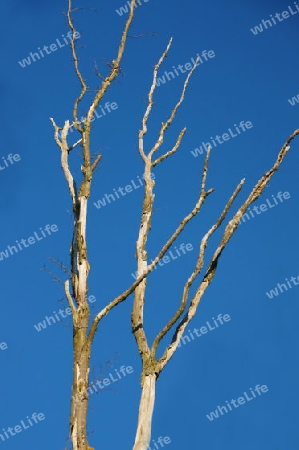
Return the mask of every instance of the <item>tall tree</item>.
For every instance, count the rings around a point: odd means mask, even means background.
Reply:
[[[70,436],[73,450],[87,450],[92,448],[88,445],[87,430],[88,395],[90,360],[92,345],[100,322],[114,308],[133,294],[134,300],[131,319],[133,332],[142,363],[141,382],[141,395],[134,450],[146,450],[150,442],[152,417],[154,408],[156,381],[176,350],[184,331],[197,312],[197,308],[203,295],[215,276],[220,256],[236,230],[247,208],[257,200],[281,164],[289,150],[291,141],[299,134],[299,129],[295,130],[286,140],[281,149],[273,166],[263,174],[246,199],[225,227],[219,243],[207,265],[207,269],[203,272],[205,252],[210,238],[226,219],[232,205],[245,183],[245,179],[241,180],[231,195],[218,218],[199,241],[199,251],[194,269],[185,283],[178,309],[156,336],[151,347],[144,326],[144,311],[147,277],[171,247],[187,225],[200,211],[202,206],[213,190],[206,187],[209,161],[211,149],[208,149],[203,167],[198,199],[193,209],[185,216],[174,230],[155,258],[149,264],[147,256],[147,244],[153,213],[155,183],[152,176],[152,169],[177,152],[186,131],[186,127],[180,131],[172,148],[166,152],[157,156],[166,134],[184,100],[187,87],[196,68],[197,60],[185,79],[181,94],[171,113],[161,125],[156,142],[149,150],[145,149],[144,138],[148,129],[148,119],[154,105],[154,95],[158,72],[171,47],[172,39],[154,67],[152,83],[148,95],[148,104],[141,122],[138,145],[139,154],[144,164],[144,193],[138,238],[136,244],[137,280],[109,303],[91,319],[89,305],[87,301],[89,266],[86,235],[87,206],[91,191],[92,179],[102,155],[92,158],[90,145],[91,123],[94,119],[95,110],[111,85],[120,73],[120,68],[128,38],[128,34],[135,12],[136,0],[131,0],[130,11],[122,33],[116,57],[109,65],[109,73],[105,77],[97,73],[103,79],[90,104],[86,116],[83,120],[79,120],[78,108],[89,90],[80,68],[75,44],[76,32],[72,17],[74,10],[72,0],[68,0],[67,21],[72,36],[70,43],[75,72],[81,86],[81,90],[74,103],[72,124],[67,119],[63,126],[58,126],[53,118],[54,138],[61,151],[61,163],[72,200],[74,222],[71,249],[71,277],[64,282],[65,294],[72,312],[73,330],[73,377],[70,422]],[[82,181],[78,182],[70,171],[69,154],[75,147],[82,147]],[[157,351],[162,339],[171,334],[171,343],[165,347],[161,357],[157,357]],[[69,141],[69,132],[73,127],[79,134],[79,139],[71,145]],[[191,287],[195,287],[195,293],[190,295]],[[197,278],[202,273],[202,280]]]

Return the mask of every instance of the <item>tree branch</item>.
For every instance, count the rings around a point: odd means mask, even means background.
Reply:
[[[64,174],[69,187],[69,189],[72,199],[73,204],[73,208],[75,207],[77,199],[77,191],[75,182],[69,169],[68,158],[68,154],[70,150],[80,142],[78,142],[71,148],[69,148],[66,140],[68,132],[71,127],[68,120],[66,121],[63,128],[58,127],[55,123],[54,119],[50,118],[54,128],[54,135],[56,143],[60,147],[61,151],[61,163]],[[62,130],[61,135],[61,141],[59,140],[58,133],[59,130]]]
[[[180,306],[172,318],[164,327],[154,340],[152,347],[152,352],[155,354],[159,344],[162,339],[177,321],[183,313],[185,309],[188,299],[190,289],[201,270],[203,266],[204,262],[204,258],[205,250],[208,244],[208,240],[211,236],[220,226],[228,213],[231,206],[241,189],[246,179],[242,179],[241,181],[230,198],[220,216],[216,222],[208,231],[201,240],[199,253],[195,267],[192,273],[185,284],[183,290]],[[203,171],[203,177],[205,176]]]
[[[66,280],[64,284],[65,289],[65,293],[68,301],[69,306],[71,309],[73,317],[74,319],[76,312],[76,308],[70,293],[69,288],[69,280]]]
[[[106,92],[108,88],[113,81],[117,76],[120,70],[120,63],[122,59],[124,53],[128,32],[134,17],[134,12],[136,0],[131,0],[130,11],[128,18],[125,24],[124,30],[121,37],[121,41],[119,46],[116,60],[112,60],[112,66],[109,74],[103,81],[100,88],[94,98],[91,104],[87,114],[86,119],[85,130],[90,129],[90,124],[94,114],[96,108]]]
[[[213,190],[211,189],[205,192],[205,188],[206,176],[208,167],[208,163],[210,155],[210,148],[209,146],[206,156],[202,178],[202,186],[201,190],[200,197],[192,211],[180,222],[180,224],[175,231],[167,241],[162,248],[158,254],[144,272],[128,289],[118,296],[97,314],[93,321],[90,331],[88,339],[92,342],[95,333],[99,322],[104,317],[116,306],[120,303],[126,300],[128,297],[136,288],[147,276],[155,267],[168,250],[178,237],[188,223],[195,215],[199,213],[200,209],[206,198]]]
[[[79,125],[78,114],[78,106],[80,102],[83,98],[87,90],[87,86],[79,68],[78,59],[75,46],[75,37],[76,31],[72,19],[71,15],[72,11],[72,0],[68,0],[68,5],[67,18],[69,27],[72,33],[72,37],[70,41],[71,50],[76,74],[78,78],[81,85],[81,92],[76,99],[74,104],[73,111],[74,125],[78,132],[82,134],[83,130]]]
[[[153,100],[153,96],[156,85],[157,74],[159,69],[168,53],[169,50],[172,43],[172,38],[171,38],[167,46],[165,51],[163,53],[158,62],[154,67],[153,77],[153,81],[148,95],[148,105],[143,118],[142,121],[142,128],[139,132],[139,152],[144,162],[146,162],[146,157],[144,153],[143,146],[143,140],[144,136],[147,132],[147,124],[148,118],[154,103]]]
[[[97,165],[101,159],[102,157],[102,155],[98,155],[95,160],[91,166],[91,171],[94,172],[95,168],[96,170]]]
[[[197,63],[199,59],[199,57],[198,57],[195,62],[193,67],[186,78],[185,82],[184,83],[183,88],[180,99],[173,109],[170,116],[165,123],[162,123],[160,130],[158,139],[148,155],[151,159],[151,157],[160,147],[164,140],[164,136],[165,132],[169,127],[172,123],[179,108],[183,102],[184,100],[186,90],[190,79],[197,66]]]
[[[205,291],[211,282],[216,272],[218,261],[223,251],[239,224],[243,215],[251,204],[258,199],[271,179],[282,163],[286,155],[290,148],[289,144],[299,133],[299,129],[296,129],[286,141],[279,153],[276,161],[272,168],[264,174],[254,187],[245,202],[243,203],[234,216],[229,222],[226,227],[219,245],[213,255],[202,281],[195,293],[185,316],[178,325],[176,329],[171,342],[158,362],[159,372],[160,373],[173,355],[187,326],[196,313],[200,301]],[[240,184],[244,181],[242,180]]]
[[[82,143],[82,138],[81,138],[72,145],[71,144],[71,148],[70,146],[68,150],[70,152],[72,150],[78,145]]]
[[[184,128],[180,133],[177,139],[175,146],[169,151],[152,162],[152,166],[153,168],[158,164],[174,153],[176,152],[176,151],[179,147],[181,143],[181,141],[186,131],[186,128]]]

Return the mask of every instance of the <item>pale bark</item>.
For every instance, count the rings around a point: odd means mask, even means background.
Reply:
[[[74,325],[74,352],[73,375],[73,380],[71,404],[70,427],[70,437],[72,442],[73,450],[87,450],[88,446],[86,430],[87,422],[88,398],[87,390],[88,388],[88,376],[89,370],[90,348],[86,344],[86,331],[88,324],[89,317],[88,310],[82,308]]]
[[[74,220],[72,242],[70,250],[71,260],[71,273],[72,295],[69,290],[69,279],[65,283],[65,293],[72,312],[73,326],[73,376],[70,421],[70,437],[73,450],[89,450],[87,435],[88,385],[89,366],[91,347],[94,336],[92,331],[88,333],[90,314],[89,305],[87,301],[88,287],[88,276],[90,268],[87,255],[86,230],[87,209],[93,173],[102,157],[98,155],[92,162],[90,147],[90,140],[91,124],[96,108],[110,85],[118,75],[129,29],[133,19],[135,4],[136,0],[132,0],[129,16],[125,24],[117,54],[117,58],[112,62],[108,76],[103,81],[90,105],[85,119],[81,123],[78,119],[78,107],[88,90],[87,85],[81,73],[75,45],[75,29],[72,18],[72,14],[76,9],[72,10],[72,0],[68,0],[68,7],[67,18],[69,27],[72,33],[70,44],[75,71],[81,86],[81,92],[74,102],[73,111],[73,125],[66,121],[63,127],[58,127],[52,118],[51,119],[54,129],[54,138],[61,151],[61,164],[69,189],[72,200]],[[81,145],[83,162],[81,168],[83,179],[78,190],[69,168],[68,155],[77,145]],[[72,145],[67,144],[68,130],[73,126],[82,137]],[[61,130],[61,139],[58,135]]]
[[[147,124],[148,118],[153,106],[153,96],[156,85],[157,73],[167,54],[171,45],[172,40],[171,38],[166,49],[162,55],[154,69],[153,80],[149,93],[148,100],[148,106],[142,120],[142,128],[139,133],[139,153],[144,163],[144,195],[140,225],[138,238],[136,244],[137,274],[139,280],[148,270],[146,245],[151,226],[151,222],[153,211],[154,196],[153,192],[155,183],[151,178],[152,168],[176,152],[186,131],[186,127],[181,131],[173,148],[153,161],[153,156],[163,144],[165,133],[174,120],[176,114],[184,99],[186,89],[190,79],[196,67],[196,63],[186,78],[180,98],[165,123],[162,123],[157,140],[146,156],[144,149],[144,137],[147,132]],[[154,408],[155,394],[155,384],[161,370],[155,358],[154,351],[149,349],[147,339],[143,325],[143,313],[145,301],[146,281],[145,277],[136,287],[134,291],[134,301],[131,320],[132,324],[132,328],[142,361],[142,367],[141,382],[142,390],[135,442],[133,450],[147,450],[150,443],[152,417]],[[211,191],[204,192],[205,177],[206,179],[207,159],[203,173],[203,186],[199,200],[194,209],[181,223],[178,230],[174,233],[164,246],[158,256],[161,258],[164,250],[169,248],[188,222],[198,213],[205,199]]]
[[[289,144],[299,133],[299,129],[294,131],[283,146],[273,167],[263,175],[240,208],[226,226],[222,238],[211,259],[203,277],[191,299],[189,297],[190,290],[204,266],[205,250],[213,233],[221,226],[243,185],[245,180],[241,180],[216,221],[202,238],[195,267],[185,284],[179,305],[175,313],[157,335],[150,349],[144,327],[143,314],[144,310],[147,276],[154,268],[180,235],[186,226],[201,210],[202,206],[214,189],[206,189],[207,174],[210,155],[209,147],[202,173],[199,195],[194,207],[182,220],[150,264],[147,259],[147,244],[153,212],[155,183],[151,178],[152,169],[172,155],[176,153],[186,132],[186,127],[180,131],[174,145],[167,152],[153,159],[164,142],[166,132],[172,123],[183,101],[188,84],[195,69],[198,59],[187,76],[179,99],[166,121],[162,122],[156,142],[147,153],[144,148],[144,137],[147,132],[147,123],[154,104],[153,95],[155,90],[158,70],[166,57],[172,42],[172,38],[154,69],[153,80],[148,96],[148,105],[142,120],[142,126],[138,137],[139,153],[144,163],[144,194],[138,238],[136,243],[137,279],[134,283],[103,308],[90,323],[90,312],[87,300],[88,288],[88,278],[90,267],[87,256],[86,229],[87,210],[93,174],[101,158],[100,154],[92,161],[90,149],[91,124],[97,106],[119,73],[129,29],[133,19],[136,0],[132,0],[130,12],[121,37],[116,59],[111,62],[109,74],[105,77],[99,74],[102,82],[93,99],[84,120],[78,121],[78,109],[81,101],[88,91],[88,87],[81,73],[75,46],[75,29],[72,19],[72,0],[68,0],[68,10],[67,17],[72,36],[70,44],[76,74],[80,83],[81,91],[73,105],[73,124],[66,120],[63,127],[58,127],[52,118],[55,140],[61,151],[61,164],[69,189],[72,200],[74,219],[72,243],[70,251],[71,257],[71,274],[72,294],[69,289],[69,280],[65,280],[65,294],[72,312],[73,326],[73,378],[70,421],[70,436],[73,450],[90,450],[87,437],[88,385],[89,363],[92,343],[99,323],[111,310],[134,293],[134,301],[131,319],[133,332],[142,361],[141,386],[141,394],[135,442],[133,450],[147,450],[151,437],[152,418],[154,409],[156,382],[161,372],[174,354],[185,329],[195,315],[202,296],[215,275],[219,258],[238,226],[247,209],[261,194],[275,172],[279,168],[289,149]],[[81,167],[83,179],[78,190],[69,168],[68,155],[77,145],[81,145],[83,163]],[[160,358],[156,359],[157,350],[163,338],[170,332],[174,333],[171,341]],[[73,126],[82,137],[70,146],[67,142],[68,131]]]
[[[134,447],[133,446],[133,450],[146,450],[150,442],[151,437],[152,419],[154,408],[155,397],[156,375],[154,374],[145,376],[142,388],[139,410],[137,429]]]
[[[61,140],[59,140],[58,133],[58,128],[53,119],[51,119],[55,132],[55,139],[61,150],[61,163],[68,185],[73,205],[73,211],[74,219],[72,243],[70,251],[71,259],[71,272],[72,296],[69,291],[69,281],[65,281],[65,291],[68,302],[72,312],[73,326],[73,378],[71,404],[70,425],[70,438],[72,442],[73,450],[88,450],[88,446],[86,430],[88,403],[88,394],[87,396],[90,352],[90,345],[87,336],[90,312],[88,303],[86,299],[88,291],[88,274],[90,268],[87,257],[86,234],[87,205],[90,192],[90,186],[92,177],[92,173],[89,155],[89,150],[85,142],[84,131],[80,142],[83,147],[83,154],[84,166],[82,170],[84,177],[78,192],[78,190],[69,168],[68,157],[70,150],[67,141],[67,135],[70,128],[69,121],[66,121],[62,129]]]
[[[201,241],[197,261],[194,269],[185,284],[179,308],[173,316],[157,335],[151,348],[149,348],[143,325],[143,311],[145,302],[146,278],[135,288],[135,295],[132,316],[132,328],[142,361],[142,373],[141,377],[142,393],[140,405],[137,431],[133,450],[146,450],[150,442],[150,432],[154,401],[154,395],[143,395],[144,391],[148,392],[149,386],[143,386],[149,376],[156,380],[175,352],[185,329],[195,315],[201,299],[215,275],[219,258],[238,226],[244,213],[251,204],[258,199],[274,174],[278,169],[290,148],[289,143],[299,134],[299,130],[295,130],[285,143],[282,148],[273,167],[263,175],[224,230],[223,236],[193,297],[189,301],[189,290],[196,280],[204,265],[205,250],[210,237],[221,225],[229,212],[232,205],[243,186],[245,179],[241,180],[225,206],[219,218],[203,237]],[[175,106],[168,120],[162,124],[157,141],[147,155],[144,148],[144,136],[147,132],[147,121],[153,106],[153,95],[156,84],[157,71],[165,58],[171,45],[171,40],[155,68],[153,81],[148,98],[148,105],[142,121],[142,128],[139,133],[139,153],[145,165],[144,176],[144,196],[139,234],[136,246],[137,269],[138,279],[145,273],[149,273],[147,262],[147,254],[146,245],[151,226],[154,198],[154,183],[150,177],[152,168],[174,153],[179,146],[186,130],[182,130],[173,149],[153,161],[152,157],[162,144],[164,140],[164,133],[172,122],[184,98],[185,91],[195,66],[186,79],[180,100]],[[202,205],[213,189],[206,190],[206,181],[211,148],[208,148],[202,174],[201,188],[199,198],[194,208],[181,222],[179,226],[166,245],[171,241],[170,246],[179,235],[190,220],[199,213]],[[184,315],[177,326],[170,343],[160,358],[156,359],[157,348],[161,341],[177,322]],[[148,397],[151,398],[152,403],[148,404]]]
[[[87,333],[90,313],[88,303],[86,299],[88,291],[87,280],[89,269],[89,264],[87,259],[86,244],[86,227],[87,205],[87,197],[80,195],[74,213],[75,218],[74,223],[74,230],[71,250],[72,270],[72,279],[73,295],[78,306],[73,317],[73,346],[74,350],[73,369],[73,380],[71,404],[70,433],[73,446],[73,450],[87,450],[88,446],[86,432],[88,401],[88,395],[87,395],[90,352],[90,346],[87,340]]]

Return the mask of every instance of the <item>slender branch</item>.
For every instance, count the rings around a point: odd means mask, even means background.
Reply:
[[[202,188],[200,197],[192,211],[180,222],[180,224],[168,240],[164,245],[158,254],[153,260],[144,273],[138,277],[138,279],[126,290],[112,301],[104,308],[97,314],[93,321],[90,331],[88,339],[92,342],[95,333],[99,322],[116,306],[120,303],[126,300],[128,297],[136,288],[147,276],[152,271],[178,237],[190,220],[197,214],[198,214],[205,199],[212,191],[212,189],[206,191],[203,195],[206,177],[207,168],[210,155],[210,148],[209,146],[206,156],[202,180]]]
[[[53,277],[54,282],[58,282],[64,284],[64,282],[53,272],[47,269],[46,268],[45,264],[40,270],[41,270],[49,274]]]
[[[289,144],[299,133],[299,129],[296,129],[286,141],[279,153],[276,161],[272,168],[264,174],[254,187],[245,201],[238,210],[234,216],[229,222],[226,227],[219,245],[213,255],[207,269],[202,281],[195,293],[192,299],[186,314],[178,325],[176,329],[171,342],[158,362],[160,373],[173,355],[186,328],[196,313],[200,301],[205,291],[211,282],[216,272],[218,261],[224,249],[240,223],[243,215],[251,204],[258,199],[271,179],[282,163],[286,155],[290,148]]]
[[[70,293],[69,288],[69,280],[66,280],[64,284],[65,289],[65,293],[68,301],[69,306],[71,309],[73,317],[75,317],[76,312],[76,308]]]
[[[117,76],[120,70],[120,63],[122,59],[124,52],[127,39],[128,32],[134,17],[134,12],[136,0],[131,0],[130,11],[128,18],[125,24],[124,30],[122,34],[117,56],[116,60],[113,60],[110,72],[108,76],[103,81],[100,88],[94,98],[91,104],[86,117],[86,121],[85,130],[89,129],[91,120],[92,120],[95,110],[106,92],[108,88],[113,81]]]
[[[76,74],[78,78],[81,85],[81,92],[75,101],[73,109],[73,115],[75,128],[82,134],[83,130],[79,125],[78,116],[78,106],[80,102],[83,98],[87,90],[87,86],[79,68],[78,59],[75,46],[75,37],[76,31],[72,19],[71,15],[72,11],[72,0],[68,0],[68,5],[67,18],[69,27],[72,33],[72,37],[70,41],[70,45]]]
[[[69,188],[71,195],[73,203],[73,207],[75,207],[77,199],[77,194],[76,185],[72,175],[69,169],[68,158],[68,146],[66,141],[66,137],[69,129],[70,128],[69,123],[69,121],[67,120],[62,130],[61,137],[61,162],[65,177],[68,183]]]
[[[70,152],[72,150],[78,145],[82,143],[82,138],[81,138],[72,145],[71,144],[71,148],[70,146],[68,150]]]
[[[96,168],[98,164],[102,157],[102,155],[98,155],[95,160],[91,166],[91,171],[93,172]]]
[[[156,86],[157,73],[164,60],[167,55],[169,50],[172,43],[172,38],[171,38],[165,50],[159,60],[157,64],[154,68],[153,77],[153,81],[149,92],[148,99],[148,105],[143,118],[142,123],[142,128],[139,132],[139,144],[138,149],[141,157],[146,164],[147,158],[151,159],[152,155],[157,151],[162,144],[164,140],[164,136],[165,132],[171,124],[176,114],[178,109],[182,103],[184,99],[185,94],[190,78],[197,66],[198,57],[192,69],[189,73],[185,81],[179,102],[175,106],[172,111],[170,116],[164,124],[163,122],[160,130],[158,139],[153,147],[147,156],[145,155],[144,150],[144,136],[147,132],[147,124],[150,113],[154,104],[153,100],[153,96]],[[154,167],[165,159],[169,156],[176,152],[186,131],[185,127],[180,133],[175,145],[172,149],[152,162],[152,167]]]
[[[94,61],[95,71],[96,75],[100,78],[103,80],[102,81],[105,79],[101,74],[99,70],[98,71],[98,67],[96,61]],[[96,92],[99,90],[94,91]]]
[[[158,139],[157,141],[151,150],[148,155],[150,157],[159,149],[164,140],[164,136],[165,132],[169,127],[172,123],[179,108],[180,107],[184,100],[186,90],[190,79],[193,73],[196,69],[198,60],[199,60],[199,56],[195,62],[184,83],[183,88],[180,99],[179,100],[173,109],[169,117],[165,123],[162,123],[160,130]]]
[[[52,263],[53,262],[59,266],[62,271],[70,276],[71,276],[71,272],[68,268],[67,266],[66,266],[62,263],[51,257],[49,257],[49,259]]]
[[[128,35],[128,38],[138,38],[146,36],[151,36],[149,37],[157,36],[157,34],[152,32],[153,33],[142,33],[136,36],[132,36]]]
[[[186,131],[186,128],[184,128],[180,133],[177,139],[175,146],[169,151],[152,162],[152,167],[154,167],[161,162],[171,155],[174,154],[179,147],[181,143],[183,137]]]
[[[50,122],[51,121],[54,128],[54,138],[57,145],[61,148],[61,141],[59,139],[59,131],[63,129],[62,128],[57,126],[53,118],[50,118]]]
[[[72,8],[71,13],[83,10],[90,10],[96,12],[97,12],[97,9],[96,8],[86,7],[77,7],[73,9]]]
[[[199,253],[195,267],[192,273],[188,279],[184,286],[180,305],[178,309],[174,315],[164,327],[155,339],[152,346],[152,351],[154,355],[159,344],[162,339],[177,321],[181,316],[185,310],[188,299],[190,289],[201,270],[203,266],[204,262],[204,258],[205,250],[208,244],[208,240],[211,236],[220,226],[228,213],[231,206],[241,189],[246,179],[242,179],[241,181],[230,198],[220,216],[216,222],[208,231],[201,240]],[[203,179],[205,176],[205,172],[203,172]]]
[[[68,154],[70,150],[67,143],[66,139],[70,126],[68,119],[65,123],[63,128],[58,127],[55,122],[53,118],[50,118],[54,128],[54,137],[57,144],[61,150],[61,162],[62,168],[64,172],[65,177],[68,184],[73,203],[73,208],[76,204],[77,194],[76,184],[69,169],[68,158]],[[59,130],[62,130],[61,135],[61,141],[59,140],[58,133]],[[78,145],[78,143],[75,144]]]
[[[171,38],[166,49],[154,69],[154,76],[148,99],[148,105],[142,121],[142,128],[139,133],[139,152],[145,164],[144,175],[144,197],[138,239],[136,245],[137,271],[138,277],[148,269],[146,246],[150,229],[151,229],[151,222],[153,211],[154,196],[153,191],[155,183],[151,178],[151,173],[153,165],[152,160],[152,155],[156,152],[163,142],[165,132],[172,122],[178,110],[184,99],[186,89],[190,78],[196,67],[197,61],[185,80],[184,85],[179,102],[175,106],[165,124],[162,124],[157,142],[147,156],[145,156],[144,149],[144,136],[147,130],[147,121],[153,105],[153,95],[156,85],[156,78],[158,70],[165,58],[172,42]],[[131,318],[133,331],[143,363],[146,365],[150,357],[147,339],[143,326],[143,313],[145,301],[146,278],[136,288],[134,294],[134,303]],[[179,146],[186,129],[183,129],[180,134],[173,149],[168,152],[153,163],[157,164],[175,152]],[[201,195],[205,198],[205,192]]]
[[[139,132],[139,152],[144,162],[146,161],[146,157],[144,153],[143,146],[143,140],[144,136],[147,132],[147,124],[148,118],[154,103],[153,100],[153,96],[156,86],[157,74],[159,69],[168,53],[169,50],[172,43],[172,38],[171,38],[166,48],[166,49],[161,56],[158,62],[154,67],[153,76],[153,80],[148,96],[148,105],[143,118],[142,123],[142,128]]]

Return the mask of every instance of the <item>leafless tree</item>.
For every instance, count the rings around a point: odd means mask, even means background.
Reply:
[[[89,266],[86,239],[86,224],[88,200],[90,196],[92,178],[101,158],[101,154],[92,159],[90,146],[91,124],[96,109],[110,86],[120,73],[120,66],[128,38],[128,32],[132,23],[136,0],[132,0],[129,14],[122,33],[116,57],[109,65],[109,74],[105,77],[101,75],[102,82],[95,94],[83,121],[78,119],[78,107],[89,90],[80,69],[75,44],[75,29],[72,17],[73,9],[72,0],[68,0],[67,21],[73,37],[70,43],[75,72],[81,85],[81,91],[74,103],[72,124],[67,119],[61,128],[52,119],[55,140],[61,151],[61,163],[72,200],[74,222],[72,242],[70,250],[71,260],[71,277],[64,282],[65,294],[72,312],[73,330],[73,377],[70,422],[70,436],[73,450],[88,450],[87,427],[89,368],[92,344],[100,321],[115,307],[134,293],[134,301],[131,319],[133,331],[142,363],[141,382],[141,395],[134,450],[146,450],[151,438],[151,427],[155,398],[155,388],[157,379],[175,352],[186,327],[195,315],[202,296],[214,277],[220,256],[240,223],[242,216],[250,205],[257,200],[281,164],[290,148],[290,143],[299,133],[299,129],[295,130],[286,140],[279,153],[273,166],[261,177],[233,217],[226,225],[219,243],[200,281],[198,277],[203,268],[206,248],[210,237],[223,223],[233,203],[243,186],[246,179],[242,179],[228,200],[217,220],[200,240],[199,251],[194,269],[185,283],[178,308],[174,314],[158,334],[150,348],[143,324],[143,314],[147,277],[176,240],[185,227],[200,211],[203,204],[214,189],[206,189],[206,183],[210,153],[210,147],[207,152],[202,172],[201,183],[198,199],[194,207],[174,230],[153,261],[149,264],[147,258],[147,243],[153,211],[155,182],[151,178],[152,169],[177,152],[187,128],[180,131],[173,147],[164,154],[157,156],[158,151],[164,141],[165,135],[183,101],[187,87],[196,67],[196,62],[186,78],[180,97],[169,116],[161,126],[156,142],[150,150],[144,149],[144,137],[147,132],[148,119],[154,104],[153,99],[158,71],[169,51],[172,41],[170,40],[164,52],[154,67],[152,84],[149,91],[147,107],[142,120],[138,144],[139,152],[144,164],[144,194],[139,232],[136,247],[137,271],[138,275],[136,281],[110,302],[91,321],[89,305],[87,301]],[[82,147],[82,167],[83,181],[78,185],[69,168],[69,153],[78,146]],[[158,347],[163,339],[169,333],[173,334],[171,341],[160,358],[156,357]],[[73,144],[68,144],[68,133],[73,126],[81,137]],[[194,285],[196,289],[194,295],[190,298],[190,289]],[[71,293],[69,286],[71,281]]]

